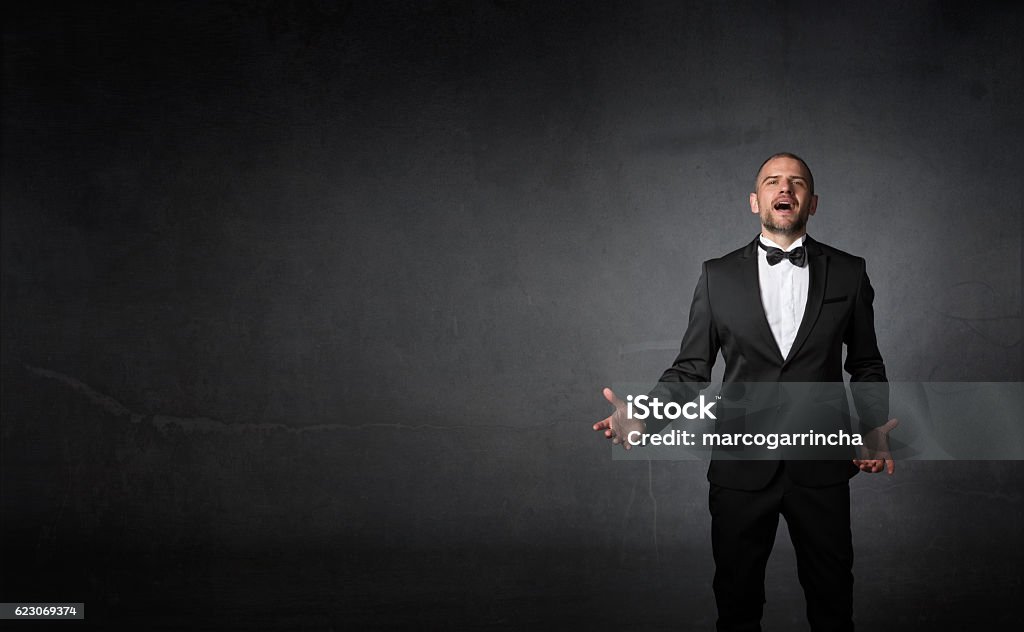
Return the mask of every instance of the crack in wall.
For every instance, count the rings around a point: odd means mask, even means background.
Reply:
[[[666,340],[645,341],[643,342],[620,345],[619,350],[620,357],[629,354],[640,353],[648,351],[679,350],[679,341],[675,339]]]
[[[174,425],[187,432],[201,432],[225,434],[240,434],[244,432],[258,432],[281,431],[298,434],[302,433],[375,428],[387,428],[407,430],[454,430],[492,428],[501,428],[519,431],[550,427],[548,423],[531,425],[493,424],[453,424],[449,425],[427,424],[412,424],[397,422],[372,422],[360,424],[329,423],[300,426],[274,422],[246,422],[230,423],[205,417],[188,418],[159,414],[142,414],[133,411],[112,397],[100,392],[78,379],[53,370],[24,365],[27,371],[39,377],[60,382],[115,417],[126,418],[133,424],[148,423],[162,431]]]

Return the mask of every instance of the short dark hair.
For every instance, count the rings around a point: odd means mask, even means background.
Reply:
[[[814,194],[814,181],[812,172],[805,161],[795,154],[788,152],[780,152],[772,155],[763,161],[755,174],[755,185],[754,190],[757,191],[758,181],[758,177],[761,171],[766,164],[773,159],[783,157],[792,159],[801,163],[807,172],[809,183],[808,181],[809,190],[812,195]]]

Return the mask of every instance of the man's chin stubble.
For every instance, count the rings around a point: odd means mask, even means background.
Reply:
[[[792,235],[802,232],[806,225],[806,218],[797,218],[797,220],[787,226],[781,226],[774,223],[770,217],[762,218],[762,226],[771,233],[782,235]]]

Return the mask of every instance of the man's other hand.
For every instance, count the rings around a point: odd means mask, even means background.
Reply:
[[[630,433],[635,431],[643,433],[645,429],[644,422],[628,417],[626,404],[614,394],[610,388],[603,388],[604,398],[615,407],[615,411],[608,417],[592,426],[595,431],[604,431],[604,436],[611,439],[614,445],[622,444],[626,450],[630,450],[632,446],[627,439]]]
[[[864,435],[864,445],[862,449],[862,454],[865,458],[852,460],[854,464],[858,466],[862,472],[874,473],[881,472],[884,468],[890,476],[894,473],[895,463],[889,450],[888,435],[900,422],[894,418]]]

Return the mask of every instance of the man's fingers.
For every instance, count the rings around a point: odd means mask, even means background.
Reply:
[[[603,389],[603,394],[607,401],[617,408],[621,408],[625,407],[625,403],[615,395],[615,393],[609,388],[607,387]]]
[[[853,462],[860,470],[865,472],[876,473],[882,470],[885,465],[885,461],[877,459],[854,459]]]
[[[853,459],[852,462],[862,471],[873,473],[877,473],[885,470],[888,474],[893,475],[895,468],[895,461],[890,458],[885,458],[881,459]]]
[[[623,445],[624,449],[629,450],[633,447],[624,436],[626,428],[630,427],[625,409],[627,405],[620,399],[619,399],[611,388],[606,387],[601,391],[607,401],[616,407],[616,411],[608,417],[593,425],[593,430],[598,431],[604,431],[604,436],[612,440],[613,445]]]
[[[878,429],[882,432],[888,433],[899,425],[899,420],[896,418],[894,418],[889,420]]]

